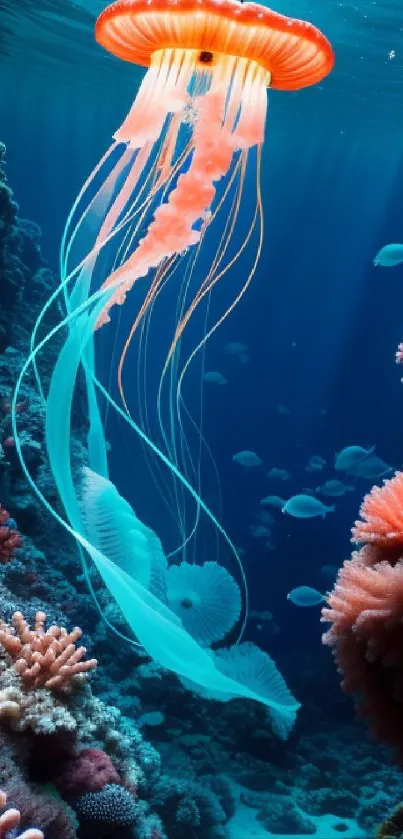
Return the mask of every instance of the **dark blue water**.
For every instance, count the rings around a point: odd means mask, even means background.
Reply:
[[[307,14],[324,29],[337,48],[335,74],[312,91],[270,94],[261,181],[264,212],[264,245],[258,267],[247,292],[189,367],[183,386],[184,404],[202,432],[205,445],[186,415],[183,422],[192,458],[179,458],[179,465],[242,554],[252,610],[272,612],[273,621],[250,620],[247,636],[273,655],[292,687],[298,684],[308,709],[304,724],[309,737],[316,732],[310,703],[317,700],[333,724],[353,722],[352,704],[343,703],[331,657],[321,646],[320,607],[297,608],[286,597],[295,586],[310,585],[324,593],[333,583],[320,572],[323,565],[339,566],[351,555],[351,529],[371,480],[353,479],[354,489],[341,498],[322,499],[336,506],[324,519],[297,520],[269,507],[275,523],[269,526],[271,547],[252,535],[264,495],[277,494],[285,499],[334,477],[334,455],[348,445],[376,446],[376,453],[396,470],[403,461],[401,369],[395,364],[395,351],[403,336],[403,266],[375,269],[373,260],[380,247],[403,238],[403,160],[401,98],[403,44],[400,9],[391,4],[340,5],[312,10],[301,2],[294,14]],[[65,7],[45,2],[35,10],[28,1],[17,10],[0,0],[4,73],[0,81],[0,139],[7,145],[7,174],[19,204],[20,215],[35,220],[42,230],[42,251],[57,277],[59,249],[67,214],[84,180],[103,154],[131,104],[142,74],[100,54],[92,42],[93,4]],[[167,552],[176,549],[183,537],[175,505],[178,501],[189,532],[200,512],[189,495],[111,411],[106,426],[112,479],[143,521],[157,532]],[[163,449],[155,404],[161,367],[172,337],[181,276],[175,276],[153,314],[148,341],[146,374],[138,375],[135,344],[124,373],[125,392],[134,417]],[[204,303],[193,317],[182,341],[182,364],[207,329],[227,309],[247,278],[248,264],[242,257],[212,294],[207,314]],[[239,579],[239,569],[225,544],[202,513],[196,535],[187,548],[186,559],[219,560]],[[117,393],[114,375],[109,380],[115,333],[107,327],[99,338],[99,377]],[[128,297],[121,316],[122,335],[135,317],[142,292],[135,289]],[[254,208],[254,167],[247,175],[242,219],[250,218]],[[263,464],[248,470],[233,461],[235,452],[255,451]],[[247,345],[248,363],[224,350],[233,341]],[[323,472],[309,473],[305,468],[312,454],[327,460]],[[228,382],[224,385],[202,383],[204,370],[220,372]],[[266,473],[276,466],[290,473],[287,481],[271,480]],[[212,253],[219,245],[222,221],[209,240]],[[169,423],[169,399],[164,389],[163,418]],[[293,740],[276,758],[293,755]],[[193,283],[202,282],[205,254]],[[299,670],[299,661],[309,661],[310,668]]]
[[[309,645],[319,634],[317,610],[303,612],[287,604],[286,595],[293,586],[305,583],[321,587],[320,567],[324,564],[340,565],[350,552],[350,529],[369,483],[358,479],[356,491],[336,500],[336,512],[324,520],[298,521],[274,512],[273,553],[249,534],[261,497],[270,493],[290,495],[331,476],[334,453],[349,444],[375,445],[386,462],[399,468],[402,450],[400,420],[403,392],[393,354],[402,335],[403,283],[402,269],[373,268],[373,257],[384,242],[400,240],[403,223],[401,189],[403,166],[400,138],[379,125],[370,134],[358,124],[343,129],[318,118],[311,126],[300,120],[293,130],[292,115],[285,114],[287,94],[275,94],[269,112],[262,168],[265,238],[261,260],[252,284],[234,312],[209,342],[206,352],[206,369],[218,370],[228,378],[227,386],[205,386],[203,429],[219,470],[223,502],[223,522],[235,543],[247,551],[244,560],[251,588],[252,607],[271,609],[282,632],[275,643],[297,638],[299,643]],[[97,103],[87,90],[56,91],[37,87],[22,111],[17,100],[3,94],[8,118],[2,123],[2,136],[8,146],[8,171],[18,197],[21,215],[35,218],[43,230],[43,249],[53,267],[57,268],[59,242],[68,210],[85,177],[103,152],[127,105],[126,96]],[[134,490],[125,472],[126,445],[122,446],[123,460],[119,467],[119,440],[113,447],[113,466],[151,524],[154,514],[154,484],[143,475],[141,487]],[[265,465],[248,473],[232,462],[233,453],[245,449],[255,450]],[[245,365],[222,351],[233,340],[247,344],[251,362]],[[330,465],[322,474],[310,476],[304,469],[311,454],[321,454]],[[228,282],[237,287],[242,280],[235,272],[212,301],[212,312],[230,299]],[[196,366],[185,382],[195,405],[200,388],[200,369]],[[269,481],[265,473],[273,466],[285,467],[291,476],[287,483]],[[217,486],[206,486],[207,500],[217,514]],[[277,406],[286,405],[289,414],[277,413]],[[164,313],[155,328],[164,328]],[[129,319],[136,304],[128,302]]]

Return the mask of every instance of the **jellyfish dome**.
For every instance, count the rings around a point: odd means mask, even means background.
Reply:
[[[128,113],[116,131],[111,144],[82,187],[68,217],[61,245],[60,284],[44,307],[33,329],[30,353],[18,379],[13,402],[13,433],[25,475],[46,508],[76,540],[91,591],[90,565],[94,565],[127,624],[126,633],[109,624],[109,629],[142,648],[159,664],[174,672],[197,692],[227,701],[239,695],[266,704],[278,730],[290,731],[298,705],[270,658],[249,644],[220,655],[201,642],[185,612],[171,607],[172,566],[198,564],[205,570],[191,576],[193,600],[199,602],[198,625],[205,625],[205,591],[194,589],[219,559],[219,542],[234,561],[222,592],[235,592],[232,635],[224,644],[236,644],[243,638],[248,612],[247,581],[236,549],[221,522],[219,503],[214,511],[202,500],[205,462],[218,474],[203,428],[202,386],[206,343],[242,297],[255,272],[263,244],[263,210],[260,181],[261,153],[265,132],[268,89],[297,90],[320,82],[333,68],[333,50],[324,35],[310,23],[288,18],[260,5],[232,0],[118,0],[100,14],[94,30],[97,43],[116,58],[147,69]],[[50,467],[61,506],[45,497],[30,475],[19,437],[17,405],[21,386],[26,375],[34,375],[43,404],[44,434]],[[184,392],[189,370],[200,370],[199,398],[189,407]],[[78,412],[88,417],[83,449],[76,453],[73,430]],[[175,523],[173,539],[168,539],[163,521],[166,511]],[[204,542],[197,541],[206,521],[214,535]],[[213,613],[220,615],[225,605],[216,589]],[[212,638],[223,637],[230,626],[225,624]],[[242,587],[242,611],[237,598]],[[222,667],[229,656],[231,668]]]

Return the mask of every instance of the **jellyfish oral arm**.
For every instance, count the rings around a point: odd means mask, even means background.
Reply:
[[[171,113],[171,121],[156,166],[159,172],[168,173],[172,162],[180,125],[189,121],[189,113],[195,115],[191,139],[191,160],[187,171],[180,173],[168,194],[166,201],[158,206],[148,229],[131,254],[105,281],[103,288],[113,287],[112,292],[97,321],[97,328],[108,322],[110,309],[115,304],[121,305],[135,282],[168,258],[182,254],[200,241],[202,230],[194,228],[198,221],[205,225],[208,221],[216,193],[216,184],[229,172],[235,151],[262,144],[266,117],[266,89],[271,75],[255,62],[223,55],[217,59],[214,69],[207,75],[196,68],[197,55],[195,50],[164,49],[155,53],[139,93],[127,118],[116,134],[116,138],[134,147],[157,139],[162,131],[167,112]]]

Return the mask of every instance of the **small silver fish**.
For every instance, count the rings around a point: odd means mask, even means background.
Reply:
[[[282,480],[284,481],[288,480],[290,476],[288,472],[284,469],[273,467],[267,474],[268,477],[274,479]]]
[[[311,587],[307,586],[300,586],[295,588],[287,595],[287,599],[295,605],[301,607],[309,607],[321,604],[321,603],[325,602],[326,598],[322,593]]]
[[[258,457],[256,453],[248,450],[244,450],[237,453],[233,456],[232,460],[237,463],[247,468],[251,468],[261,466],[263,462],[260,457]]]
[[[393,267],[402,262],[403,262],[403,244],[389,244],[379,250],[374,259],[374,266]]]
[[[335,511],[335,505],[328,506],[324,505],[320,500],[312,496],[299,494],[291,497],[286,503],[283,508],[283,512],[297,518],[310,518],[320,516],[325,519],[327,513]]]
[[[211,383],[219,385],[225,385],[228,383],[226,378],[218,371],[208,371],[203,374],[203,380],[207,382],[207,383]]]

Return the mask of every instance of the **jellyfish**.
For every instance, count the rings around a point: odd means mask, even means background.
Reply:
[[[207,342],[243,296],[256,270],[263,243],[263,214],[260,174],[267,108],[267,89],[297,90],[320,82],[333,68],[333,51],[325,36],[310,23],[288,18],[258,4],[227,0],[120,0],[105,8],[96,22],[95,37],[98,44],[116,58],[147,69],[133,103],[109,147],[80,190],[67,219],[60,252],[60,284],[47,301],[33,328],[30,351],[16,384],[12,413],[13,433],[24,474],[46,509],[76,540],[87,582],[98,608],[110,631],[139,647],[198,694],[226,701],[238,696],[259,701],[267,707],[275,730],[282,736],[289,732],[299,706],[270,657],[243,639],[248,613],[247,583],[240,557],[219,516],[202,498],[201,451],[215,466],[202,426],[203,387],[196,419],[184,399],[184,383],[191,367],[200,361],[202,382]],[[194,633],[186,609],[172,608],[172,565],[196,563],[214,569],[191,549],[203,515],[234,559],[242,589],[242,609],[234,606],[235,643],[213,651]],[[158,505],[163,502],[176,520],[179,537],[175,546],[168,551],[153,528],[109,479],[110,459],[116,447],[107,445],[111,415],[143,445],[144,461],[139,462],[136,446],[126,452],[133,489],[141,484],[143,463],[150,467]],[[43,404],[45,448],[60,504],[54,506],[31,475],[21,446],[17,407],[22,384],[27,374],[34,375]],[[92,562],[129,627],[126,633],[109,623],[92,587],[89,571]],[[84,463],[76,463],[72,444],[76,401],[84,404],[88,421]],[[201,573],[192,577],[192,604],[198,594],[199,624],[208,620],[210,601],[204,597]],[[218,286],[230,297],[212,306]],[[158,375],[149,374],[150,357],[158,356]],[[192,502],[192,518],[186,518],[184,498]],[[226,591],[237,592],[236,584],[226,578]],[[213,603],[218,615],[225,602]]]

